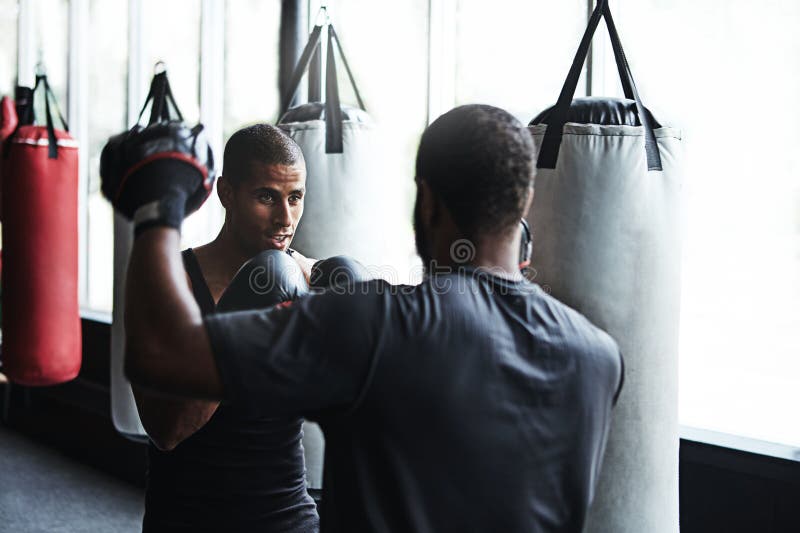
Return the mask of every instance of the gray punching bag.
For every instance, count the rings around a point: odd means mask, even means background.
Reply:
[[[333,26],[328,24],[327,61],[325,79],[325,103],[313,102],[288,109],[304,72],[308,68],[321,37],[323,26],[316,26],[293,74],[279,127],[295,140],[303,151],[307,169],[307,178],[303,217],[291,245],[306,256],[322,259],[337,255],[350,255],[382,277],[380,273],[394,270],[404,275],[413,252],[410,217],[402,211],[404,184],[395,177],[397,169],[387,168],[377,128],[366,111]],[[336,49],[353,88],[359,107],[342,106],[340,102],[337,75]]]
[[[625,361],[625,383],[614,413],[605,457],[584,531],[601,533],[674,533],[678,531],[678,342],[681,230],[681,132],[660,126],[641,103],[606,2],[601,0],[591,17],[589,25],[557,104],[536,117],[529,126],[539,150],[533,207],[529,217],[533,239],[532,265],[535,281],[559,299],[584,314],[618,342]],[[572,100],[581,70],[600,18],[606,19],[626,99],[589,98]]]
[[[393,178],[395,169],[382,168],[381,146],[374,123],[367,114],[333,26],[328,25],[325,103],[315,102],[288,108],[321,40],[323,26],[317,25],[314,29],[293,73],[278,126],[297,142],[305,157],[307,176],[304,212],[291,246],[309,257],[320,259],[338,255],[349,255],[364,264],[373,276],[395,280],[409,271],[414,248],[409,215],[402,212],[403,183]],[[308,487],[316,489],[322,488],[324,441],[322,433],[316,424],[305,422],[304,441]],[[335,49],[338,51],[358,101],[358,108],[341,105],[339,98]]]
[[[133,225],[115,213],[114,226],[114,283],[111,343],[110,387],[112,420],[116,430],[125,436],[134,440],[146,442],[147,436],[140,419],[130,383],[124,373],[125,345],[125,334],[124,319],[126,276],[127,268],[133,243]],[[166,75],[159,72],[153,78],[148,95],[131,132],[142,131],[141,121],[146,109],[150,104],[150,116],[147,127],[178,120],[182,122],[183,118],[172,95]]]
[[[146,441],[147,436],[140,420],[130,384],[124,373],[125,328],[123,319],[124,313],[124,298],[126,279],[126,272],[131,250],[133,237],[132,224],[116,213],[114,219],[114,275],[113,304],[111,334],[111,357],[110,380],[112,422],[116,430],[123,435],[134,440]]]

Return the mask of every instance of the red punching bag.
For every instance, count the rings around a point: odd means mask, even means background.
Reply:
[[[44,76],[37,76],[34,92],[41,90],[45,97],[46,126],[20,125],[4,144],[2,183],[2,232],[3,254],[2,297],[2,369],[11,381],[26,385],[49,385],[71,380],[78,374],[81,362],[81,330],[78,303],[78,154],[76,141],[69,136],[67,124],[56,108],[64,130],[55,129],[51,109],[51,100],[55,107],[55,99]]]

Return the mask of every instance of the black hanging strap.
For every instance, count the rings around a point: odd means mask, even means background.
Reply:
[[[553,169],[556,165],[563,135],[563,129],[567,119],[569,109],[595,32],[602,17],[606,19],[619,72],[626,97],[635,100],[640,121],[645,130],[645,145],[647,157],[648,170],[662,170],[660,155],[651,123],[638,95],[631,72],[609,10],[607,0],[598,0],[597,5],[591,16],[556,105],[549,119],[536,167]]]
[[[326,80],[325,89],[326,153],[343,153],[343,118],[338,83],[335,52],[336,47],[344,65],[360,108],[365,109],[364,103],[356,85],[355,80],[348,64],[338,37],[332,25],[328,23]],[[312,31],[307,44],[293,73],[282,107],[282,114],[286,113],[295,96],[304,73],[308,68],[317,69],[316,64],[312,61],[319,54],[322,26],[317,24]],[[310,87],[319,85],[313,79],[315,70],[309,70]],[[316,95],[310,90],[309,96],[312,100]]]
[[[32,92],[32,101],[39,86],[43,87],[45,103],[45,111],[46,127],[48,135],[48,157],[52,159],[57,159],[58,155],[58,148],[54,122],[53,120],[50,101],[52,100],[58,117],[63,127],[64,131],[68,132],[69,128],[67,123],[60,111],[55,97],[44,74],[37,74],[36,78],[36,82]],[[35,114],[32,110],[34,123],[35,123]],[[33,104],[30,108],[33,109]]]
[[[343,121],[338,88],[338,81],[335,60],[333,37],[334,33],[332,27],[329,26],[327,45],[326,88],[325,111],[326,139],[326,153],[343,153]]]
[[[307,69],[317,45],[320,41],[321,37],[322,26],[319,25],[314,27],[309,37],[309,40],[294,70],[286,93],[284,102],[282,104],[282,115],[286,112],[294,99],[298,89],[304,73]]]
[[[166,99],[167,87],[167,83],[166,72],[162,72],[155,75],[151,84],[151,91],[152,97],[150,115],[148,126],[168,118],[168,112]]]
[[[318,102],[322,101],[321,86],[322,88],[322,58],[322,48],[321,43],[318,43],[314,50],[308,70],[308,102]]]
[[[154,124],[158,122],[165,122],[173,119],[173,113],[176,120],[183,121],[183,117],[172,94],[166,71],[162,71],[154,75],[147,97],[143,106],[137,119],[137,125],[141,122],[142,117],[149,103],[151,106],[151,110],[148,125]],[[170,112],[171,105],[173,112]]]
[[[618,65],[619,70],[621,62],[627,76],[623,76],[620,69],[620,75],[623,82],[623,89],[627,85],[630,95],[626,92],[626,98],[631,99],[635,101],[640,122],[644,129],[645,135],[645,147],[647,158],[648,170],[651,171],[655,170],[662,171],[662,163],[657,143],[649,114],[643,105],[633,78],[627,58],[625,54],[610,11],[607,3],[604,12],[604,16],[611,39]]]
[[[366,111],[366,109],[354,78],[337,33],[335,31],[332,25],[329,28],[329,34],[332,34],[337,46],[338,50],[352,87],[359,106],[362,110]]]

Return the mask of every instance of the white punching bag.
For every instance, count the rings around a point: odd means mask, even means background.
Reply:
[[[306,190],[303,215],[291,246],[309,257],[321,259],[337,255],[348,255],[363,263],[374,277],[382,277],[395,282],[405,281],[409,274],[413,252],[413,236],[409,216],[402,211],[404,188],[393,167],[387,169],[376,127],[366,111],[333,27],[328,25],[325,103],[313,102],[288,109],[289,105],[321,39],[323,27],[318,25],[313,30],[292,77],[279,127],[295,140],[303,151],[307,172]],[[321,489],[324,452],[324,437],[318,425],[306,421],[303,440],[308,484],[311,489]],[[334,46],[337,48],[358,100],[359,108],[340,105]]]
[[[123,435],[134,440],[145,440],[147,436],[140,420],[132,392],[131,386],[124,373],[125,328],[123,319],[124,315],[124,299],[127,267],[132,245],[132,224],[119,215],[115,213],[114,228],[114,251],[113,304],[111,334],[111,371],[110,379],[112,420],[116,430]]]
[[[595,533],[676,533],[678,529],[678,343],[681,231],[681,132],[660,126],[641,103],[605,0],[599,1],[557,104],[536,117],[529,126],[539,150],[533,207],[529,217],[533,239],[532,263],[535,280],[558,299],[582,313],[618,341],[625,364],[624,386],[613,416],[605,457],[584,531]],[[606,19],[627,99],[573,98],[587,50],[601,17]]]

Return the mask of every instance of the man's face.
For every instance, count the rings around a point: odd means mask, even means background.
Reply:
[[[249,175],[244,177],[237,185],[229,185],[226,204],[228,226],[243,249],[251,256],[268,249],[285,250],[289,247],[303,212],[306,174],[305,166],[303,162],[292,165],[267,164],[252,162],[249,168]]]

